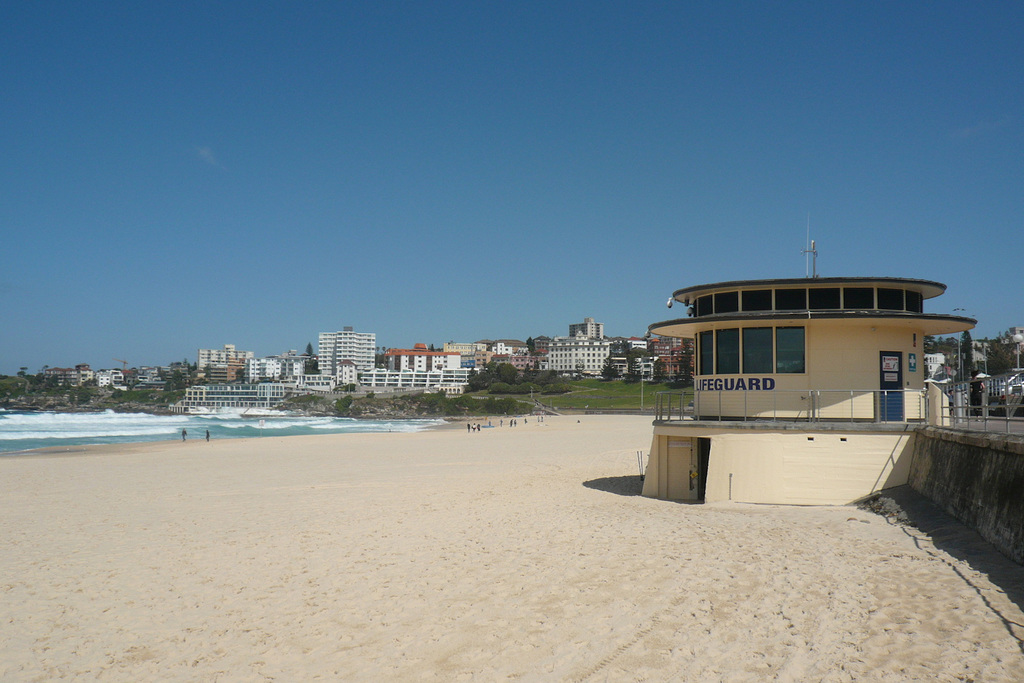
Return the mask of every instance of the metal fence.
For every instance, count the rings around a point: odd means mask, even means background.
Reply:
[[[966,430],[1011,433],[1024,433],[1024,372],[1015,371],[999,375],[975,379],[973,393],[971,380],[944,385],[944,392],[949,402],[947,410],[942,411],[942,426]]]
[[[694,420],[764,421],[817,422],[821,421],[886,423],[891,422],[924,422],[928,416],[926,392],[919,390],[851,390],[761,391],[704,391],[695,391],[692,406],[683,404],[683,394],[676,392],[658,392],[656,406],[656,419],[660,421],[682,420],[692,414]]]
[[[695,392],[692,402],[686,402],[682,392],[658,392],[654,418],[659,421],[676,421],[685,419],[743,421],[905,423],[923,423],[929,420],[929,395],[927,390],[845,390],[755,391],[702,390]],[[1024,372],[1013,372],[976,380],[973,396],[970,381],[937,385],[945,397],[932,413],[937,416],[939,426],[975,431],[1024,433]]]

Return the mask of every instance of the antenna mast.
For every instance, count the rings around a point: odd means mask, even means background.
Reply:
[[[816,262],[817,253],[815,241],[810,239],[809,216],[808,213],[807,232],[807,240],[810,246],[801,251],[805,256],[805,277],[809,277],[811,276],[808,271],[808,260],[810,255],[813,268],[813,277],[817,279]]]

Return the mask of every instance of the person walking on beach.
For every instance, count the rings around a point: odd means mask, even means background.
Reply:
[[[183,428],[182,433],[182,441],[185,441],[187,436],[187,432],[186,429]]]
[[[205,437],[207,442],[211,441],[210,440],[210,433],[208,429],[207,429],[205,433]]]

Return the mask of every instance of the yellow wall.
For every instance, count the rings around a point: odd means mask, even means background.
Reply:
[[[706,502],[730,500],[751,503],[836,505],[850,503],[883,489],[907,483],[914,436],[913,432],[758,430],[674,426],[656,426],[643,495],[667,499],[689,499],[688,483],[677,476],[667,476],[673,471],[666,446],[667,439],[704,436],[711,439],[710,463],[707,477]]]
[[[742,416],[768,418],[806,419],[811,408],[807,395],[796,392],[820,391],[816,416],[826,419],[869,419],[873,417],[875,396],[871,394],[850,395],[851,390],[876,391],[880,389],[880,351],[898,352],[902,355],[903,389],[907,391],[923,391],[925,377],[923,337],[911,321],[890,321],[886,324],[861,319],[807,320],[774,321],[777,326],[803,325],[805,329],[805,374],[735,375],[702,375],[697,378],[773,377],[776,383],[774,391],[703,391],[695,402],[702,416]],[[908,395],[905,402],[906,420],[923,419],[923,399]],[[916,354],[916,369],[910,372],[910,354]],[[762,321],[746,325],[754,327],[765,325]],[[727,327],[724,323],[714,327]]]
[[[644,481],[643,495],[650,497],[671,500],[697,500],[697,481],[690,475],[697,472],[697,454],[696,443],[690,437],[655,435],[653,440]]]
[[[903,377],[905,389],[924,389],[923,335],[909,325],[895,326],[871,325],[869,320],[822,320],[806,326],[807,374],[803,376],[804,388],[813,389],[879,389],[879,351],[901,352],[903,357]],[[916,372],[909,371],[909,356],[913,352],[917,357]],[[784,375],[776,375],[777,381],[781,385]],[[918,333],[914,347],[914,333]]]

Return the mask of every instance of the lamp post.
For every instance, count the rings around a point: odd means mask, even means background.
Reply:
[[[964,381],[963,366],[964,342],[964,335],[966,331],[960,333],[957,352],[958,358],[958,368],[957,381]],[[953,311],[967,314],[966,310],[962,308],[954,308]],[[973,355],[973,349],[971,349],[972,357]]]

